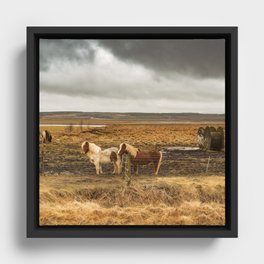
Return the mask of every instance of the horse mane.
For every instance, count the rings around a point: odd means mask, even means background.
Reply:
[[[136,157],[137,153],[138,153],[139,149],[131,145],[126,143],[121,143],[126,145],[126,149],[129,154],[134,157]]]

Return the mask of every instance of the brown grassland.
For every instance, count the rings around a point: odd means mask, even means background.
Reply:
[[[70,128],[60,127],[41,127],[40,130],[47,129],[52,133],[53,141],[49,144],[40,144],[40,184],[39,201],[40,205],[39,218],[40,225],[174,225],[225,225],[225,152],[208,152],[195,149],[185,150],[172,148],[176,146],[197,147],[197,129],[202,125],[193,123],[194,124],[139,124],[127,124],[109,125],[105,127],[74,127]],[[141,167],[138,175],[133,175],[131,184],[127,186],[123,173],[119,175],[112,175],[112,164],[103,166],[104,175],[95,175],[94,165],[89,163],[88,159],[81,151],[80,144],[85,140],[95,143],[103,148],[116,146],[125,141],[142,149],[158,149],[163,151],[163,160],[158,177],[154,176],[152,164]],[[207,171],[206,171],[209,155],[211,160]]]

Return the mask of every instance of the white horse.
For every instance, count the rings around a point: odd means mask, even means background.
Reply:
[[[81,148],[85,154],[89,157],[90,162],[94,164],[96,169],[96,174],[98,174],[103,173],[102,168],[102,164],[113,163],[114,167],[114,169],[113,174],[120,174],[121,172],[122,166],[122,162],[121,158],[117,153],[119,148],[113,147],[103,150],[100,147],[93,143],[87,142],[89,141],[84,141],[81,146]]]

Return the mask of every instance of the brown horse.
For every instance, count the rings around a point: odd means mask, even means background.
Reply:
[[[48,143],[52,141],[52,137],[51,133],[47,130],[43,130],[41,134],[42,140],[43,143],[49,142]]]
[[[154,151],[142,151],[126,143],[122,143],[119,148],[118,155],[122,156],[124,154],[130,154],[131,158],[131,163],[133,167],[135,174],[138,170],[138,165],[146,165],[152,163],[154,164],[155,170],[155,175],[157,175],[159,171],[162,159],[162,152],[153,150]]]

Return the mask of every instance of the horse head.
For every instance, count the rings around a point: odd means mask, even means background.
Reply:
[[[127,154],[128,153],[127,149],[127,145],[125,143],[121,143],[118,151],[118,155],[122,156],[123,154]]]
[[[204,136],[205,130],[203,127],[200,127],[198,130],[197,134],[200,136]]]
[[[86,155],[89,151],[89,143],[86,141],[84,141],[81,146],[81,148]]]

